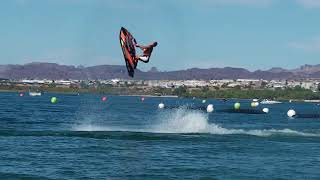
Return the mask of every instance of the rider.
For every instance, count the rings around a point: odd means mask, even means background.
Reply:
[[[153,42],[152,44],[145,46],[144,46],[137,44],[136,40],[134,38],[134,45],[142,50],[143,54],[144,55],[136,55],[136,60],[139,60],[145,63],[148,63],[149,61],[149,59],[153,50],[153,48],[157,46],[157,42]]]

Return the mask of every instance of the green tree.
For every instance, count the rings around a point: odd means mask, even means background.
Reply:
[[[187,87],[183,86],[181,86],[179,87],[175,89],[174,89],[173,93],[176,95],[181,96],[186,96],[187,92]]]
[[[50,88],[55,88],[56,86],[56,84],[54,80],[52,80],[52,82],[47,86]]]

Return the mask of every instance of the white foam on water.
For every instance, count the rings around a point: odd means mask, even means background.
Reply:
[[[91,132],[100,131],[104,131],[108,132],[113,131],[117,131],[138,132],[144,132],[143,130],[128,128],[119,127],[111,126],[98,125],[93,123],[87,123],[79,125],[74,125],[72,128],[73,131],[86,131]]]
[[[151,129],[152,132],[157,133],[204,133],[221,135],[240,134],[259,136],[284,135],[303,136],[320,137],[320,134],[308,133],[293,130],[289,129],[279,129],[281,130],[273,129],[252,130],[236,129],[230,129],[224,128],[216,124],[212,123],[208,124],[208,114],[200,111],[189,110],[183,107],[172,111],[162,112],[158,115],[158,124],[155,124]]]
[[[156,118],[156,123],[155,125],[151,127],[151,131],[159,133],[205,133],[207,128],[208,128],[207,115],[198,111],[190,110],[185,109],[187,108],[182,107],[181,108],[168,111],[166,111],[160,112]]]
[[[111,131],[113,130],[107,127],[100,126],[91,124],[82,124],[80,125],[75,125],[72,129],[72,130],[77,131]]]
[[[316,137],[320,137],[320,134],[302,132],[285,128],[287,129],[256,129],[252,130],[238,129],[230,129],[222,127],[214,123],[208,123],[209,115],[208,113],[204,113],[203,111],[191,110],[184,106],[180,107],[180,108],[172,110],[162,110],[156,115],[155,120],[151,125],[137,129],[138,128],[126,127],[123,126],[119,127],[99,125],[95,124],[93,120],[84,121],[78,125],[74,125],[72,128],[73,131],[119,131],[136,132],[159,133],[201,133],[223,135],[230,135],[234,134],[245,135],[249,135],[265,137],[274,135],[297,136]]]
[[[72,131],[86,131],[90,132],[99,131],[131,131],[128,129],[126,129],[122,127],[115,127],[103,125],[100,124],[102,123],[98,123],[94,120],[96,120],[96,117],[94,116],[85,116],[87,117],[82,118],[84,117],[78,119],[78,123],[77,124],[73,124],[71,128]]]

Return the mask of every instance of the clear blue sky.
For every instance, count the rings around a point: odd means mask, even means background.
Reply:
[[[205,68],[230,66],[247,68],[251,70],[266,69],[273,67],[295,68],[303,64],[320,64],[320,0],[117,0],[2,0],[0,6],[0,64],[20,64],[32,62],[56,62],[61,64],[90,66],[104,64],[113,64],[120,65],[124,64],[118,38],[119,28],[124,25],[135,36],[139,43],[144,44],[154,41],[158,41],[158,46],[155,50],[149,64],[139,64],[140,69],[146,70],[154,66],[161,70],[174,70],[195,67]]]

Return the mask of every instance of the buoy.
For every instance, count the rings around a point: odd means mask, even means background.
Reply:
[[[52,97],[51,99],[51,103],[53,103],[53,104],[57,102],[57,98],[56,97]]]
[[[163,107],[164,109],[164,104],[162,103],[161,102],[158,106],[158,108],[162,109]]]
[[[210,113],[214,111],[214,108],[212,104],[209,104],[207,107],[207,112]]]
[[[206,100],[202,100],[202,103],[206,103]]]
[[[288,117],[294,117],[296,114],[296,112],[292,109],[290,109],[287,113]]]
[[[269,113],[269,108],[263,108],[262,111],[266,113]]]
[[[238,102],[234,104],[234,109],[237,109],[235,110],[240,109],[240,103]]]
[[[143,97],[141,97],[141,101],[144,101],[146,99]]]
[[[101,97],[103,98],[100,100],[105,101],[107,100],[107,97],[103,96],[105,97]]]
[[[253,102],[251,102],[251,107],[255,107],[259,106],[259,102],[255,101]]]
[[[22,93],[19,94],[20,98],[21,97],[25,95]]]

